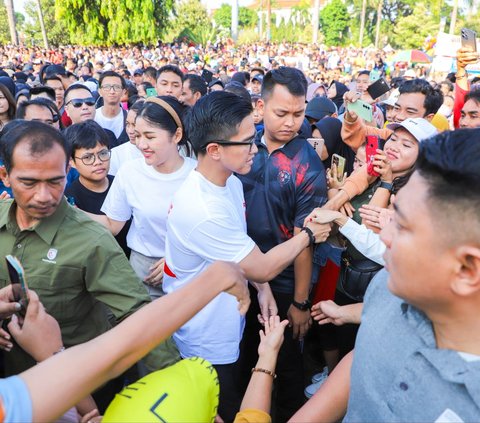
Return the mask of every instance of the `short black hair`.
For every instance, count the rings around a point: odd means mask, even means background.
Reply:
[[[104,130],[98,123],[92,120],[87,120],[87,121],[71,125],[64,132],[65,139],[69,147],[71,154],[71,158],[75,160],[75,154],[78,149],[84,148],[86,149],[95,148],[98,143],[105,147],[109,147],[109,139]]]
[[[416,164],[416,170],[426,181],[428,185],[428,198],[434,203],[433,213],[437,214],[450,223],[454,217],[452,214],[456,214],[455,221],[463,221],[480,227],[480,222],[478,210],[480,209],[480,149],[477,141],[480,136],[480,129],[460,129],[453,131],[445,131],[430,139],[422,141]],[[469,231],[464,231],[462,227],[462,231],[466,236]]]
[[[297,97],[306,97],[308,83],[303,72],[298,69],[284,66],[281,66],[276,69],[269,71],[265,76],[262,83],[262,89],[261,91],[262,99],[266,101],[273,91],[275,85],[282,85],[286,87],[291,94]]]
[[[53,101],[55,101],[56,96],[55,94],[55,90],[51,87],[44,85],[39,85],[41,86],[31,87],[30,92],[31,96],[34,96],[39,95],[44,93],[48,95],[52,100]]]
[[[90,93],[90,94],[93,98],[93,94],[92,92],[88,87],[82,84],[78,83],[75,83],[71,85],[65,90],[64,97],[65,102],[67,102],[68,95],[73,91],[76,90],[84,90]]]
[[[16,115],[16,119],[25,119],[26,112],[28,107],[34,105],[48,109],[51,113],[53,119],[55,112],[54,114],[54,109],[52,108],[50,103],[47,103],[42,100],[47,100],[49,99],[40,98],[36,98],[31,100],[30,100],[20,103],[17,108]]]
[[[224,91],[215,91],[201,98],[200,98],[188,112],[185,119],[186,129],[187,135],[197,155],[205,153],[207,144],[216,140],[228,140],[238,132],[238,127],[245,118],[251,114],[253,110],[250,102],[235,94]]]
[[[114,71],[106,71],[102,73],[101,74],[99,80],[99,87],[103,86],[102,85],[103,80],[108,77],[116,77],[120,79],[121,81],[122,88],[125,89],[126,87],[126,83],[124,78],[118,73]]]
[[[470,100],[472,100],[479,105],[480,105],[480,89],[474,89],[467,93],[467,94],[464,99],[464,102],[466,102]]]
[[[159,69],[156,75],[156,80],[158,80],[159,76],[163,73],[170,72],[175,74],[180,77],[180,78],[183,84],[184,79],[184,75],[180,68],[174,65],[166,65],[159,68]]]
[[[145,75],[153,79],[154,80],[156,80],[157,76],[157,70],[156,68],[152,66],[149,66],[143,70],[143,75]]]
[[[240,83],[236,81],[232,81],[226,85],[224,90],[227,92],[230,92],[235,94],[241,97],[250,102],[251,102],[251,96],[247,89]]]
[[[53,127],[42,122],[35,121],[15,120],[7,124],[0,133],[0,156],[4,163],[8,175],[14,166],[13,159],[13,154],[15,149],[18,144],[24,141],[29,143],[30,149],[31,156],[41,156],[51,150],[55,144],[60,145],[65,153],[65,168],[67,168],[70,154],[68,146],[62,133]]]
[[[48,81],[54,80],[59,82],[62,83],[62,81],[59,76],[56,75],[58,74],[47,74],[44,79],[44,85]],[[62,85],[63,87],[63,84]]]
[[[184,79],[184,83],[189,80],[189,85],[190,89],[193,93],[200,92],[201,96],[203,96],[207,94],[207,86],[203,78],[197,75],[193,74],[187,74]]]
[[[440,89],[432,87],[429,82],[423,79],[416,78],[412,80],[407,80],[400,85],[399,90],[399,94],[416,93],[420,93],[426,96],[425,97],[423,107],[426,109],[425,116],[436,113],[443,103],[443,95],[440,90]]]

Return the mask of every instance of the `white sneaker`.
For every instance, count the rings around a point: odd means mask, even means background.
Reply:
[[[305,388],[304,393],[307,399],[310,399],[320,388],[327,378],[328,376],[328,369],[326,366],[323,371],[320,373],[316,374],[312,377],[312,381],[313,383]]]

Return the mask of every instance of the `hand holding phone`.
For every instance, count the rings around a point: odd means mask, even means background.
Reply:
[[[360,117],[366,121],[371,122],[373,119],[373,107],[369,104],[365,102],[360,100],[356,100],[356,101],[351,103],[347,103],[347,110],[355,113]]]
[[[380,174],[374,170],[374,165],[375,155],[377,154],[377,150],[379,146],[379,140],[377,136],[367,136],[366,153],[367,172],[369,175],[378,177]]]
[[[20,262],[17,258],[11,255],[8,255],[5,257],[14,299],[14,301],[20,304],[21,308],[18,312],[19,316],[25,317],[26,311],[28,304],[29,299],[27,290],[28,290],[25,278],[25,273],[23,267]]]
[[[368,85],[367,91],[374,100],[388,92],[389,92],[390,88],[387,82],[382,78],[381,78],[372,83],[369,87]]]

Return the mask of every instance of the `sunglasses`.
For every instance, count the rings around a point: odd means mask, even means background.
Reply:
[[[71,99],[68,103],[67,101],[67,105],[71,103],[74,108],[78,108],[82,107],[83,104],[86,104],[88,106],[94,106],[96,102],[94,98],[92,97],[88,97],[90,98],[80,99]]]

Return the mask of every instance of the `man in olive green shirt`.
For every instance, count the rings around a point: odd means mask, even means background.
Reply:
[[[46,309],[60,324],[64,343],[66,347],[88,341],[111,328],[107,314],[109,308],[118,322],[150,301],[149,295],[133,271],[123,253],[109,231],[89,218],[81,211],[70,206],[63,195],[66,178],[66,170],[69,154],[63,136],[56,130],[42,123],[21,121],[8,124],[0,141],[1,152],[7,174],[4,183],[11,187],[15,200],[0,200],[0,288],[8,284],[8,274],[3,257],[11,253],[22,262],[29,287],[37,292]],[[174,344],[170,341],[159,347],[147,357],[146,363],[150,369],[157,369],[173,363],[179,358]],[[6,373],[17,374],[34,364],[33,360],[16,345],[6,356]],[[150,324],[163,324],[163,322],[145,322],[146,329]]]

